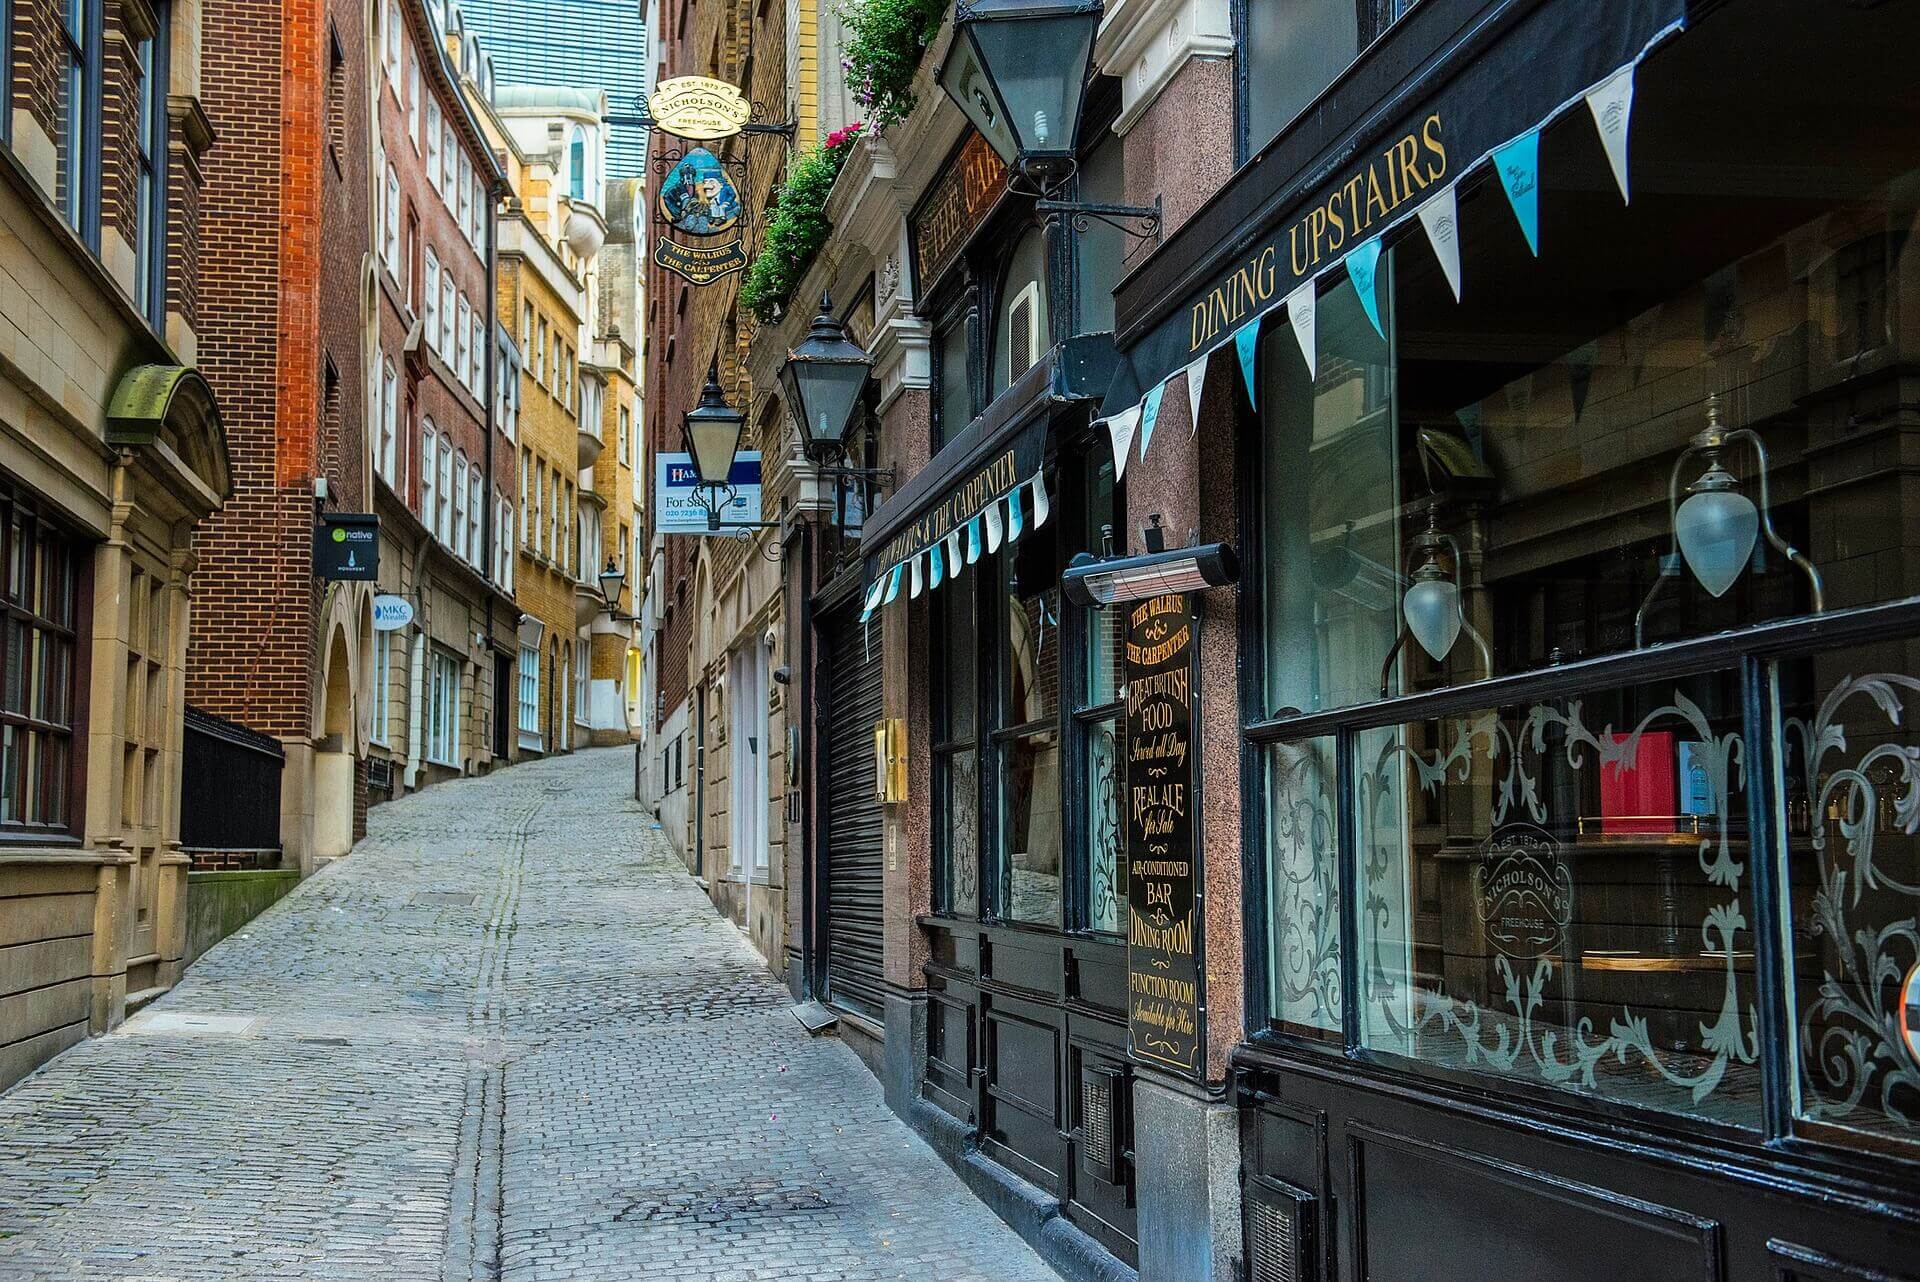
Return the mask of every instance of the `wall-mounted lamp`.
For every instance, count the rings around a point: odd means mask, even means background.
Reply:
[[[1383,662],[1380,687],[1383,699],[1389,692],[1393,665],[1409,634],[1435,663],[1444,664],[1463,630],[1470,636],[1481,658],[1486,676],[1492,677],[1491,650],[1482,636],[1465,617],[1460,587],[1454,576],[1464,561],[1456,540],[1440,529],[1438,500],[1428,504],[1428,525],[1413,541],[1409,550],[1419,559],[1401,603],[1405,624]],[[1450,573],[1440,554],[1449,553],[1455,571]]]
[[[1666,582],[1687,570],[1715,599],[1724,595],[1751,563],[1760,534],[1789,562],[1800,568],[1809,581],[1812,613],[1824,611],[1823,582],[1813,562],[1779,535],[1772,525],[1769,478],[1770,464],[1761,436],[1750,427],[1726,431],[1721,424],[1718,393],[1709,393],[1706,402],[1707,425],[1676,458],[1669,482],[1669,507],[1673,547],[1660,561],[1659,574],[1635,616],[1635,647],[1644,646],[1644,619]],[[1725,450],[1738,441],[1751,447],[1758,465],[1759,504],[1738,491],[1739,479],[1721,463]],[[1706,470],[1687,487],[1687,498],[1680,500],[1680,480],[1693,456],[1705,458]]]

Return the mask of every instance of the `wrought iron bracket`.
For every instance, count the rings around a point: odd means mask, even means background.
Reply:
[[[1106,203],[1039,199],[1034,206],[1035,212],[1051,218],[1066,218],[1076,232],[1085,233],[1095,221],[1104,224],[1137,239],[1157,239],[1162,224],[1161,198],[1156,196],[1153,206],[1136,206]]]
[[[893,467],[879,468],[859,468],[835,465],[818,464],[812,466],[816,474],[825,478],[874,481],[889,489],[897,485],[897,469]]]

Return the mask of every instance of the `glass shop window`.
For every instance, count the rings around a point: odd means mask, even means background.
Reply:
[[[1002,549],[995,567],[1001,599],[1000,721],[995,734],[1001,773],[1000,837],[1002,880],[1000,902],[1003,917],[1016,922],[1057,926],[1061,923],[1062,856],[1064,848],[1060,706],[1061,636],[1060,559],[1054,525],[1047,526]]]
[[[1339,77],[1373,38],[1410,9],[1416,0],[1243,0],[1246,32],[1242,47],[1244,96],[1249,155],[1263,148]]]
[[[973,418],[973,410],[968,355],[968,326],[966,314],[963,310],[936,334],[937,386],[933,448],[937,451],[945,442],[954,438]]]
[[[931,604],[935,706],[933,765],[941,909],[957,917],[978,917],[980,890],[980,784],[977,591],[983,561],[934,594]]]
[[[0,830],[16,835],[70,830],[74,824],[73,774],[81,660],[77,625],[85,548],[44,522],[22,504],[0,504],[0,535],[4,536],[5,592],[5,633],[0,639],[5,681],[0,689]]]
[[[1039,360],[1051,346],[1046,240],[1043,228],[1029,228],[1009,256],[1001,289],[996,301],[991,360],[991,399],[1004,391]]]
[[[1462,186],[1460,302],[1416,224],[1380,260],[1377,328],[1343,275],[1323,287],[1313,376],[1282,316],[1266,328],[1259,353],[1259,524],[1249,571],[1263,640],[1246,677],[1270,724],[1250,731],[1267,782],[1257,818],[1267,883],[1265,1018],[1276,1031],[1337,1037],[1344,1018],[1370,1053],[1749,1127],[1762,1126],[1754,930],[1779,921],[1795,1059],[1791,1091],[1800,1131],[1859,1145],[1920,1143],[1920,941],[1920,755],[1909,727],[1920,688],[1920,644],[1902,634],[1772,664],[1774,776],[1758,771],[1737,670],[1663,669],[1663,644],[1920,596],[1920,509],[1902,463],[1920,426],[1900,380],[1920,351],[1920,181],[1872,122],[1911,117],[1890,86],[1823,110],[1819,161],[1860,177],[1842,194],[1807,177],[1777,126],[1805,107],[1791,95],[1752,114],[1729,86],[1724,112],[1707,100],[1635,118],[1633,203],[1623,205],[1588,119],[1545,134],[1539,256],[1531,253],[1497,183]],[[1378,726],[1377,700],[1632,655],[1632,678],[1598,676],[1572,693]],[[1796,43],[1795,63],[1843,75],[1842,41]],[[1292,716],[1354,711],[1345,734],[1289,735]],[[1783,859],[1782,904],[1755,903],[1755,860]],[[1337,836],[1352,832],[1357,904],[1339,902]],[[1707,193],[1683,177],[1707,156],[1744,184]],[[1755,848],[1748,824],[1750,804],[1779,824],[1784,851]],[[1342,918],[1358,928],[1346,986],[1360,1008],[1342,1010]],[[1341,743],[1351,745],[1352,790],[1335,788]]]
[[[1127,899],[1128,870],[1121,818],[1124,726],[1120,690],[1123,679],[1122,607],[1110,606],[1079,610],[1082,660],[1074,720],[1081,742],[1085,776],[1078,789],[1084,814],[1087,873],[1083,926],[1095,932],[1122,933]],[[1101,555],[1110,536],[1119,541],[1122,513],[1110,457],[1094,463],[1084,506],[1080,548]]]

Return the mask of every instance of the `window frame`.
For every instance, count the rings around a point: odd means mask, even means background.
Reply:
[[[66,745],[65,771],[41,778],[38,803],[43,813],[56,781],[64,787],[62,823],[52,824],[0,818],[0,855],[11,844],[79,844],[86,819],[86,742],[94,727],[85,695],[90,677],[91,646],[87,642],[91,621],[92,559],[90,546],[65,526],[47,516],[23,491],[0,481],[0,623],[0,670],[4,669],[15,623],[34,635],[48,635],[64,640],[70,648],[65,696],[67,719],[62,723],[6,709],[0,699],[0,725],[43,737],[59,737]],[[10,588],[18,525],[31,530],[28,537],[33,576],[48,542],[59,544],[68,561],[69,621],[41,615],[32,604],[22,606],[13,602]]]

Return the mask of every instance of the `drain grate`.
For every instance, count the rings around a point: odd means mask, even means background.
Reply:
[[[785,1184],[769,1179],[754,1179],[732,1185],[662,1192],[628,1201],[615,1218],[622,1222],[686,1222],[702,1224],[719,1224],[745,1217],[812,1213],[831,1209],[833,1204],[817,1187]]]
[[[414,893],[409,902],[416,906],[439,907],[471,907],[477,898],[477,892],[431,891],[422,891]]]

